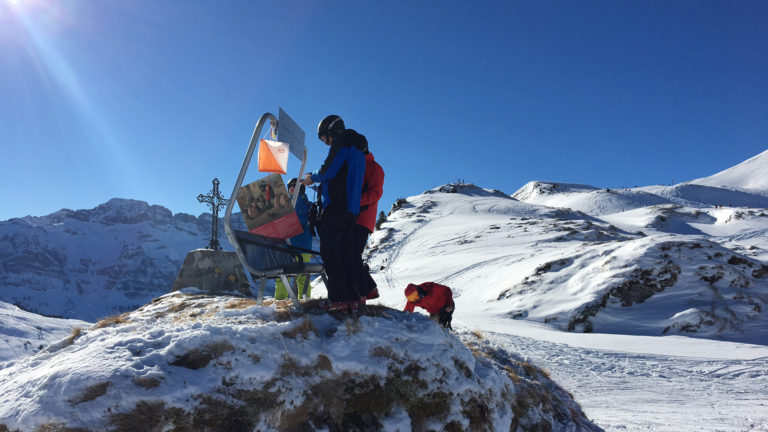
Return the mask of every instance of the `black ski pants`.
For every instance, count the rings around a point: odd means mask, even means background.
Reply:
[[[361,298],[358,288],[356,265],[355,249],[353,243],[354,237],[355,215],[345,209],[329,205],[322,213],[320,224],[320,253],[324,263],[328,282],[328,298],[331,303],[357,300]]]

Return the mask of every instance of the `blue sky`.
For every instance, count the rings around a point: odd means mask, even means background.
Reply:
[[[395,198],[409,196],[458,179],[511,193],[531,180],[548,180],[608,187],[667,184],[711,175],[764,151],[768,142],[768,1],[481,1],[477,2],[369,1],[102,1],[0,0],[0,179],[5,193],[0,206],[0,220],[27,215],[43,215],[65,208],[91,208],[114,197],[132,198],[197,215],[207,210],[195,197],[210,190],[212,177],[219,177],[224,194],[229,197],[254,125],[261,114],[283,108],[306,130],[310,169],[318,169],[327,151],[314,132],[319,119],[330,113],[341,114],[348,126],[366,135],[371,149],[386,172],[385,193],[379,208],[387,210]],[[254,163],[246,180],[260,178]],[[294,158],[290,171],[299,170]]]

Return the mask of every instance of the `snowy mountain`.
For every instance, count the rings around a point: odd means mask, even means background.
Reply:
[[[557,206],[546,206],[519,201],[472,185],[447,185],[407,199],[372,236],[369,246],[369,261],[382,285],[401,289],[409,282],[437,281],[453,288],[456,298],[458,320],[466,315],[504,316],[547,324],[566,331],[654,335],[678,334],[764,344],[768,344],[768,315],[764,310],[768,296],[768,266],[762,259],[767,249],[768,216],[763,210],[690,208],[675,204],[655,205],[618,213],[617,205],[658,202],[648,193],[605,192],[582,186],[566,185],[548,190],[545,184],[530,184],[514,195],[534,201],[547,197],[549,204],[574,203],[574,194],[586,195],[601,205],[575,211]],[[735,243],[739,238],[752,244],[746,249]]]
[[[128,431],[193,430],[197,431],[312,430],[462,431],[469,430],[602,430],[587,419],[570,394],[551,380],[547,373],[516,355],[489,344],[479,333],[462,341],[426,317],[381,307],[372,308],[359,321],[327,314],[306,314],[275,305],[263,308],[246,298],[205,296],[188,289],[163,296],[139,309],[73,332],[71,336],[33,356],[0,365],[0,430],[105,430]]]
[[[27,310],[47,315],[91,321],[119,312],[135,309],[157,296],[168,292],[187,253],[191,250],[207,246],[211,233],[211,214],[204,214],[199,217],[181,213],[174,215],[166,208],[140,201],[120,199],[113,199],[93,209],[72,211],[65,209],[47,216],[18,218],[0,223],[0,300],[17,305]],[[222,238],[222,246],[229,247],[228,242]],[[220,224],[219,234],[225,232]]]
[[[535,181],[527,184],[511,196],[514,198],[528,203],[554,207],[562,207],[580,211],[595,216],[607,215],[636,209],[667,204],[676,204],[693,208],[721,207],[768,208],[768,195],[763,195],[753,192],[686,183],[672,186],[653,186],[625,189],[598,188],[585,185],[573,185],[558,183]]]
[[[747,190],[751,192],[763,195],[768,197],[768,150],[767,150],[735,166],[708,177],[694,180],[687,183],[708,186],[718,186],[732,189]]]
[[[537,181],[528,183],[511,196],[515,199],[529,203],[558,208],[562,207],[580,211],[589,215],[598,216],[650,206],[673,203],[670,199],[661,196],[657,194],[635,190],[602,189],[586,185],[575,185]]]

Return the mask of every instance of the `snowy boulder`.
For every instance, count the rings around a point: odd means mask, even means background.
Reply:
[[[464,334],[469,346],[421,314],[410,314],[375,306],[357,320],[346,316],[298,312],[283,305],[256,306],[252,300],[234,297],[217,297],[182,291],[163,296],[135,311],[103,321],[38,354],[0,365],[0,430],[188,430],[205,431],[388,430],[392,431],[539,430],[601,430],[590,422],[569,394],[548,378],[546,372],[483,341],[482,335]]]

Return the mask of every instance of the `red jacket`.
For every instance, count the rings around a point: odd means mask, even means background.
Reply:
[[[366,154],[366,164],[360,206],[360,212],[355,224],[365,227],[371,234],[374,230],[377,216],[377,208],[378,202],[383,193],[384,172],[381,166],[375,161],[372,153]]]
[[[419,300],[415,302],[408,301],[404,310],[409,312],[413,312],[416,306],[426,309],[429,314],[438,314],[442,308],[447,305],[454,306],[451,289],[449,287],[432,282],[426,282],[419,285],[420,290],[427,293]]]

